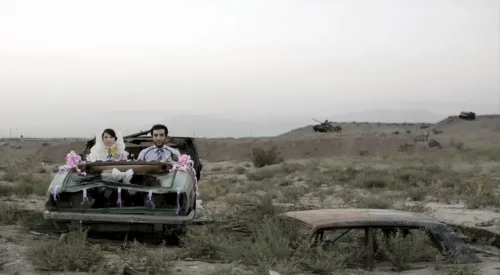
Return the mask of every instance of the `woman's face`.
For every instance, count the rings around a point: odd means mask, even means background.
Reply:
[[[116,139],[107,133],[103,133],[105,134],[102,137],[103,143],[104,143],[106,147],[111,147],[116,141]]]

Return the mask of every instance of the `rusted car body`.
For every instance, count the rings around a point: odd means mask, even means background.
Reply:
[[[177,170],[171,171],[172,164],[164,162],[150,162],[133,160],[84,162],[78,163],[78,168],[87,174],[79,173],[76,168],[69,171],[59,171],[54,177],[48,189],[44,215],[45,219],[51,220],[59,224],[68,223],[73,226],[85,225],[96,231],[119,231],[170,232],[183,229],[184,225],[193,221],[196,215],[196,190],[197,182],[200,178],[201,165],[194,139],[189,137],[171,137],[168,145],[177,149],[183,154],[189,155],[194,162],[193,169],[185,171]],[[146,136],[148,132],[142,132],[124,137],[127,152],[137,156],[141,150],[152,145],[151,137]],[[127,183],[102,176],[111,171],[122,173],[129,171],[133,171],[132,179]],[[86,147],[81,155],[86,155],[95,142],[94,138],[88,141]]]
[[[365,268],[372,269],[374,265],[375,243],[374,233],[378,229],[386,232],[398,229],[425,229],[432,242],[443,255],[453,255],[454,262],[461,263],[475,263],[480,262],[479,258],[469,246],[461,239],[445,224],[426,216],[416,213],[401,211],[381,209],[361,209],[352,208],[348,209],[324,209],[287,212],[283,214],[283,218],[299,223],[301,227],[305,228],[312,244],[322,243],[325,232],[339,230],[347,230],[342,235],[353,229],[359,229],[364,230],[365,252]]]

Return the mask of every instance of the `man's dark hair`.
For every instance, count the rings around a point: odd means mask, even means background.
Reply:
[[[150,131],[151,136],[153,136],[153,132],[154,130],[158,130],[163,129],[165,132],[166,137],[168,134],[168,129],[165,125],[161,124],[157,124],[153,126],[152,127]]]

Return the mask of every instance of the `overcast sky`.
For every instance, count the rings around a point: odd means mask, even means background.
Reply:
[[[306,117],[325,117],[337,114],[375,109],[424,109],[438,113],[472,110],[481,113],[500,113],[500,0],[204,0],[149,1],[107,0],[103,1],[7,0],[0,2],[0,136],[8,134],[10,128],[32,135],[48,135],[48,129],[65,128],[67,133],[77,133],[72,129],[79,126],[91,132],[137,114],[136,123],[151,124],[179,114],[209,114],[257,120],[267,116]]]

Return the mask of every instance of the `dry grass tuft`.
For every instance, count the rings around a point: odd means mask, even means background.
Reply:
[[[87,242],[87,231],[79,230],[75,231],[70,231],[65,238],[55,239],[50,239],[48,238],[43,242],[33,245],[29,250],[29,257],[36,268],[40,270],[53,271],[92,271],[99,267],[103,258],[103,254],[99,245],[92,245]]]
[[[479,175],[469,182],[467,183],[465,192],[464,193],[464,199],[466,203],[469,208],[478,208],[482,206],[500,206],[500,202],[499,197],[496,191],[497,183],[486,175],[482,174],[483,175]]]
[[[124,249],[120,254],[120,256],[123,261],[122,265],[125,264],[136,270],[146,272],[149,274],[172,274],[173,262],[177,255],[167,250],[163,243],[159,248],[153,249],[149,248],[135,240],[131,243],[125,242]]]
[[[0,225],[6,225],[15,224],[21,219],[22,215],[21,213],[22,213],[19,209],[16,204],[11,203],[7,202],[0,202]]]
[[[0,202],[0,225],[12,225],[16,224],[21,225],[31,230],[36,230],[46,228],[52,228],[52,223],[50,223],[43,218],[42,213],[28,210],[20,208],[17,204],[10,202]]]
[[[462,265],[452,265],[446,268],[445,269],[445,274],[448,275],[482,275],[483,273],[478,265],[466,265],[460,264]]]
[[[22,196],[37,195],[41,196],[45,195],[52,179],[51,175],[48,173],[36,173],[32,171],[29,171],[25,173],[20,173],[9,171],[3,175],[3,181],[0,182],[0,195],[6,196],[13,195]]]
[[[425,230],[413,230],[406,232],[397,229],[396,231],[385,234],[381,231],[377,232],[376,239],[378,246],[378,254],[389,261],[393,265],[396,270],[401,271],[410,268],[410,264],[416,262],[425,260],[428,261],[434,259],[439,252],[432,245]]]

